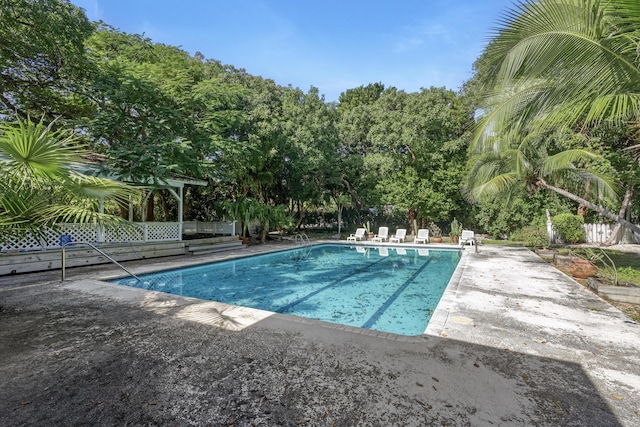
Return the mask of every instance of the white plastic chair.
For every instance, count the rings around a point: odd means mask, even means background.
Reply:
[[[429,242],[429,230],[427,229],[419,229],[417,234],[414,238],[414,243],[423,243],[425,244]]]
[[[461,246],[463,246],[467,244],[467,243],[471,245],[472,246],[477,244],[474,231],[468,230],[463,230],[460,237],[459,241]]]
[[[400,243],[405,241],[406,237],[406,229],[397,229],[395,235],[391,237],[390,237],[389,241],[391,242],[395,242]]]
[[[347,241],[359,241],[364,239],[365,233],[365,229],[363,228],[358,228],[355,233],[356,234],[351,234],[348,238],[347,236]]]
[[[372,242],[380,242],[387,241],[389,240],[388,231],[388,227],[380,227],[379,230],[378,234],[372,239]]]

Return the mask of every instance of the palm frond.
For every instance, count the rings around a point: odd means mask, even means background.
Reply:
[[[3,155],[2,163],[7,169],[2,173],[6,175],[23,177],[23,181],[29,180],[34,181],[54,181],[65,175],[69,166],[80,161],[80,155],[83,151],[83,147],[71,133],[62,131],[53,132],[51,128],[53,123],[46,126],[41,122],[33,123],[29,117],[26,122],[20,121],[15,123],[7,122],[0,124],[0,151]]]
[[[564,123],[571,123],[586,116],[587,120],[597,122],[611,119],[624,121],[637,116],[640,111],[640,71],[637,48],[640,37],[638,7],[630,1],[614,0],[603,2],[597,0],[571,1],[541,0],[520,5],[506,16],[494,42],[486,52],[498,69],[493,86],[497,92],[533,84],[539,90],[530,93],[527,102],[531,108],[523,108],[517,103],[503,101],[495,105],[502,111],[495,115],[493,128],[508,127],[515,119],[529,127],[533,120],[548,127]]]
[[[547,157],[542,160],[538,169],[538,173],[543,177],[546,177],[555,173],[559,170],[570,168],[573,169],[577,169],[575,163],[580,162],[582,163],[602,158],[598,154],[589,150],[581,149],[569,149]]]
[[[113,200],[124,203],[128,203],[129,198],[139,194],[143,187],[134,187],[121,182],[110,179],[91,176],[82,174],[75,172],[71,172],[68,179],[65,182],[65,188],[78,198],[98,200],[102,201],[107,200]]]

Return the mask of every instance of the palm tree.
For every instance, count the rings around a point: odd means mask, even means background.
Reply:
[[[596,126],[605,122],[628,125],[640,119],[640,58],[637,53],[640,37],[640,3],[636,0],[539,0],[519,3],[505,15],[497,34],[485,52],[484,65],[490,71],[487,83],[487,106],[481,119],[471,148],[475,161],[468,182],[468,194],[476,198],[507,188],[516,181],[523,182],[558,193],[640,233],[640,228],[599,205],[592,203],[563,186],[569,173],[573,189],[580,188],[585,191],[600,191],[600,196],[612,196],[611,180],[602,176],[598,177],[576,166],[577,162],[596,160],[598,156],[586,150],[569,150],[551,155],[537,143],[525,150],[521,142],[527,140],[529,134],[537,135],[575,124]]]
[[[131,187],[116,181],[87,175],[81,171],[85,162],[83,158],[88,152],[69,131],[52,131],[52,124],[45,126],[42,121],[36,124],[29,118],[25,121],[0,123],[0,228],[2,239],[23,236],[28,233],[44,238],[46,228],[56,229],[56,222],[70,222],[99,225],[105,230],[111,227],[132,226],[129,222],[119,217],[101,213],[100,205],[107,199],[128,203],[128,197],[137,193]]]

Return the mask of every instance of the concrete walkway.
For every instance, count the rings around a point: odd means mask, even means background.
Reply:
[[[526,249],[481,246],[478,253],[467,250],[425,336],[403,337],[108,284],[95,280],[117,273],[108,266],[72,270],[66,283],[59,283],[59,272],[0,277],[0,425],[203,425],[226,426],[496,426],[640,426],[640,326]],[[137,273],[154,268],[194,262],[195,257],[125,264]],[[197,260],[225,257],[278,247],[271,245]]]

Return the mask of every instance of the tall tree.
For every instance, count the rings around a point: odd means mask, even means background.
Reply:
[[[38,117],[45,116],[48,122],[60,116],[66,119],[74,118],[91,108],[82,91],[90,66],[85,54],[84,42],[92,33],[94,29],[81,9],[72,5],[69,1],[55,0],[46,1],[30,0],[0,0],[0,75],[0,114],[17,115],[25,120],[28,116]]]

